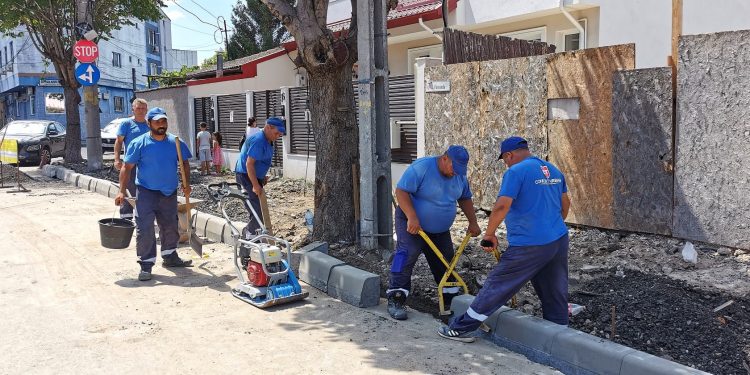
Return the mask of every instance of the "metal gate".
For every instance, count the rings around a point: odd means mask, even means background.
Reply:
[[[309,98],[307,88],[303,87],[289,88],[290,117],[289,121],[290,141],[290,151],[294,154],[306,154],[315,155],[315,141],[312,132],[312,125],[310,119],[306,113],[309,108]]]
[[[201,122],[205,122],[208,124],[208,128],[211,132],[215,131],[215,126],[213,116],[212,99],[209,97],[204,97],[200,98],[194,98],[194,104],[195,128],[194,130],[196,135],[200,130],[199,126]]]
[[[234,149],[245,133],[247,120],[246,94],[234,94],[232,95],[217,96],[218,130],[222,136],[222,147]]]
[[[415,115],[414,75],[405,75],[403,76],[393,76],[389,77],[389,104],[390,118],[396,121],[400,129],[400,148],[391,150],[392,158],[392,162],[407,163],[411,163],[417,158],[417,127]]]
[[[264,127],[267,119],[271,117],[284,115],[284,110],[281,99],[281,90],[267,90],[265,91],[257,91],[253,93],[254,114],[257,123],[260,128]],[[283,167],[283,148],[282,137],[280,139],[274,142],[274,154],[272,162],[272,167]]]
[[[389,77],[389,98],[390,118],[398,122],[400,126],[401,147],[397,149],[392,149],[392,162],[407,163],[413,162],[417,156],[417,128],[415,118],[414,76],[410,75]],[[308,107],[309,98],[307,88],[303,87],[290,88],[290,146],[291,153],[305,154],[309,147],[310,153],[314,155],[315,147],[314,136],[310,119],[305,120],[305,111]],[[357,83],[353,82],[354,88],[352,97],[354,110],[358,111],[357,90]]]

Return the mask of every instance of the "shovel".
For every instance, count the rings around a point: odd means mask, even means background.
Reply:
[[[264,224],[269,235],[273,235],[273,229],[272,225],[266,197],[265,194],[265,190],[258,196],[260,203]]]
[[[185,197],[185,201],[187,208],[187,230],[189,239],[189,243],[193,251],[195,251],[199,257],[202,257],[202,251],[203,241],[196,235],[192,229],[191,207],[188,194]],[[182,179],[183,186],[189,186],[187,174],[190,172],[185,170],[182,157],[179,137],[175,137],[176,148],[178,157],[178,164]]]

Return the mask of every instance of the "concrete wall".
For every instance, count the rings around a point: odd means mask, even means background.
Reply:
[[[550,55],[547,66],[548,99],[577,98],[580,104],[579,120],[549,120],[549,139],[550,161],[557,165],[568,177],[567,184],[573,205],[567,222],[614,229],[613,166],[612,111],[612,76],[615,71],[625,69],[633,69],[635,64],[635,49],[633,45],[621,45]]]
[[[613,140],[614,212],[615,228],[624,230],[655,233],[670,235],[672,226],[673,194],[673,167],[672,114],[673,106],[672,73],[670,68],[653,68],[630,71],[615,72],[613,78],[612,107],[612,124]]]
[[[735,247],[750,248],[750,213],[747,209],[747,198],[750,194],[750,178],[746,168],[750,163],[750,154],[747,147],[750,136],[748,121],[750,117],[750,67],[750,31],[742,31],[682,37],[680,41],[680,55],[677,82],[677,115],[674,234],[681,237]]]
[[[546,56],[440,66],[426,69],[426,81],[450,81],[451,91],[446,93],[425,93],[425,127],[424,134],[426,154],[434,156],[445,151],[450,144],[463,144],[470,152],[469,178],[474,196],[474,204],[488,210],[494,204],[505,165],[497,160],[499,143],[505,138],[515,134],[527,137],[531,145],[532,151],[541,156],[547,155],[546,104],[547,91],[546,78]]]
[[[191,126],[191,114],[188,107],[187,86],[179,86],[179,87],[156,89],[147,91],[137,92],[137,96],[148,101],[149,108],[156,107],[161,107],[165,109],[169,118],[169,132],[178,136],[190,146],[194,135]]]
[[[223,95],[243,93],[248,91],[265,90],[274,90],[286,86],[295,86],[295,80],[296,68],[290,59],[295,57],[293,55],[289,57],[285,56],[280,56],[270,60],[262,62],[257,67],[258,76],[251,78],[230,80],[221,82],[195,85],[188,86],[188,95],[191,97],[206,97],[214,95]]]

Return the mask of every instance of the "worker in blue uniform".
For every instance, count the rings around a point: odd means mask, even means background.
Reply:
[[[415,160],[406,170],[397,184],[396,197],[398,204],[395,213],[395,226],[397,242],[393,258],[387,292],[389,313],[392,318],[399,320],[408,319],[405,307],[406,300],[411,292],[411,274],[420,254],[424,254],[436,282],[438,284],[446,271],[446,267],[418,233],[422,229],[446,259],[454,258],[454,250],[450,230],[456,215],[456,203],[461,208],[469,222],[468,232],[475,237],[481,232],[477,222],[467,175],[469,152],[461,145],[451,145],[443,155],[425,157]],[[460,292],[459,287],[445,287],[442,292],[447,305]],[[447,281],[456,281],[452,275]]]
[[[137,166],[136,183],[136,205],[135,209],[137,258],[141,268],[138,279],[142,281],[150,280],[152,268],[156,261],[157,251],[155,232],[153,224],[155,219],[159,229],[161,248],[160,254],[165,267],[189,267],[193,261],[180,259],[176,250],[179,240],[177,207],[178,169],[178,157],[175,136],[167,133],[168,119],[165,110],[156,106],[147,112],[147,118],[150,131],[136,138],[129,143],[119,177],[120,189],[114,200],[117,206],[124,204],[127,185],[131,173]],[[180,141],[184,170],[190,171],[188,159],[192,156],[186,144]],[[188,197],[191,192],[190,185],[182,186],[184,195]]]
[[[502,306],[530,280],[542,304],[543,318],[561,325],[568,325],[568,230],[564,222],[570,207],[565,177],[556,166],[531,154],[526,139],[515,136],[504,140],[501,144],[499,158],[509,167],[504,174],[497,201],[494,205],[483,240],[492,245],[483,247],[485,251],[492,252],[498,245],[496,229],[505,220],[509,246],[502,256],[501,261],[491,270],[483,286],[465,314],[452,318],[449,325],[440,327],[438,333],[441,337],[464,342],[474,342],[473,332],[494,312]]]

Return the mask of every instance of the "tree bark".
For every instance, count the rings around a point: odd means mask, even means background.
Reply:
[[[353,106],[352,63],[346,63],[337,70],[332,70],[309,76],[312,123],[315,136],[316,154],[315,193],[314,201],[315,209],[313,239],[331,242],[345,241],[350,243],[356,239],[356,222],[354,216],[352,165],[358,163],[358,131],[355,112]]]
[[[64,158],[66,162],[79,162],[83,160],[81,153],[80,106],[81,98],[76,86],[71,86],[67,80],[58,73],[58,77],[62,86],[64,91],[64,95],[66,119],[66,135],[65,139],[66,145]],[[74,67],[70,66],[66,66],[64,70],[68,70],[68,77],[74,77]]]

